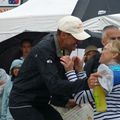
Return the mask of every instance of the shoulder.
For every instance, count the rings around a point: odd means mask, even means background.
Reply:
[[[54,35],[55,34],[51,33],[49,34],[44,37],[43,38],[35,47],[34,46],[31,52],[28,57],[30,60],[31,58],[33,63],[34,59],[36,61],[47,61],[45,60],[50,59],[54,60],[55,59],[57,55],[56,54],[56,48],[54,39]]]
[[[55,44],[54,39],[54,35],[55,34],[51,33],[47,35],[41,39],[41,40],[37,45],[38,48],[45,48],[48,49],[46,48],[52,49]]]
[[[51,33],[42,38],[38,44],[34,47],[33,46],[33,50],[44,52],[46,52],[47,49],[47,53],[48,52],[55,49],[54,35],[55,34]]]

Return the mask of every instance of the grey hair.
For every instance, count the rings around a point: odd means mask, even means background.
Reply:
[[[107,25],[109,26],[105,26],[102,31],[102,38],[106,33],[106,31],[110,29],[114,29],[119,30],[119,28],[117,26],[113,25]]]

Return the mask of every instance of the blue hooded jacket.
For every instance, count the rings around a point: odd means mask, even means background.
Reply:
[[[8,80],[5,86],[3,94],[2,103],[1,119],[2,120],[14,120],[10,113],[8,104],[9,102],[9,95],[13,85],[13,83],[12,78],[13,80],[12,76],[13,78],[12,74],[10,79],[12,80]],[[23,62],[22,60],[17,59],[13,61],[10,68],[10,73],[11,75],[11,71],[12,69],[18,67],[16,68],[20,68]]]

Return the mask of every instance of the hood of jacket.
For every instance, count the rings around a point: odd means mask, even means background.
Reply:
[[[22,66],[23,62],[23,60],[17,59],[15,59],[12,63],[10,69],[10,73],[11,75],[11,70],[14,68],[20,68]]]

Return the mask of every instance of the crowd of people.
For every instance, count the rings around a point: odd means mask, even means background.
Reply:
[[[25,59],[29,54],[32,48],[33,44],[31,40],[27,38],[22,40],[21,39],[20,48],[20,55],[21,55],[19,59],[15,59],[11,64],[10,71],[9,69],[9,73],[8,75],[4,69],[0,69],[0,92],[1,90],[0,95],[0,120],[14,120],[9,110],[9,98],[10,92],[12,88],[14,79],[17,78],[18,74],[19,74],[20,68],[22,65]]]
[[[102,43],[104,47],[100,53],[95,45],[91,45],[86,47],[85,52],[83,58],[79,58],[78,56],[71,57],[70,55],[72,51],[76,49],[77,44],[86,39],[90,37],[90,35],[84,31],[83,23],[79,18],[72,16],[67,16],[58,21],[58,28],[55,33],[51,33],[44,37],[38,44],[33,47],[32,41],[28,39],[21,40],[21,57],[13,61],[10,68],[9,74],[8,76],[4,69],[0,69],[0,120],[54,120],[64,120],[60,114],[53,105],[58,107],[67,108],[71,108],[71,109],[77,105],[88,103],[93,107],[95,120],[108,120],[106,119],[115,120],[120,120],[120,105],[119,101],[120,97],[119,93],[120,89],[120,32],[119,28],[113,25],[106,26],[102,32],[101,44]],[[113,77],[114,75],[113,83],[113,87],[111,92],[106,92],[107,111],[101,112],[96,111],[95,101],[93,94],[93,88],[100,85],[98,78],[102,76],[97,71],[100,64],[105,64],[109,69],[113,71]]]

